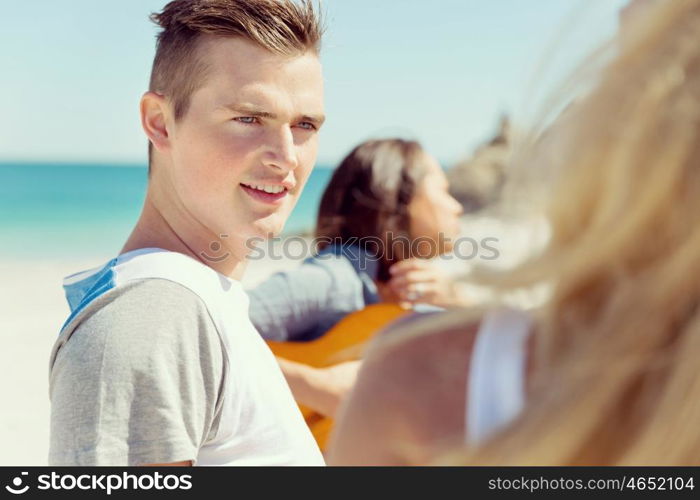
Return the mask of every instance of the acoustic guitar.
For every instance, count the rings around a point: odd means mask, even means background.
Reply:
[[[372,305],[346,316],[322,336],[311,341],[301,342],[283,342],[267,341],[274,355],[282,358],[320,368],[347,361],[360,359],[362,346],[379,331],[393,321],[412,312],[394,303],[382,303]],[[334,420],[300,404],[300,409],[320,448],[324,451]]]

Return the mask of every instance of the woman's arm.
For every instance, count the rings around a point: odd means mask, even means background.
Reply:
[[[249,315],[252,322],[263,338],[267,340],[282,341],[294,340],[314,327],[319,321],[319,316],[328,310],[330,292],[333,286],[333,276],[326,268],[313,264],[305,263],[293,270],[275,273],[259,285],[247,291],[250,299]]]

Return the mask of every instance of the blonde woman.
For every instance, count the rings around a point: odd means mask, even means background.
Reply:
[[[530,168],[545,161],[550,179],[547,212],[553,236],[545,253],[508,277],[508,287],[544,282],[552,285],[553,294],[534,316],[507,310],[492,311],[482,318],[475,311],[455,313],[438,320],[430,319],[382,338],[371,350],[334,436],[330,461],[336,464],[399,464],[437,462],[508,465],[700,465],[700,122],[700,0],[651,1],[647,12],[629,21],[609,63],[605,64],[587,90],[552,128],[545,141],[534,141],[518,164]]]

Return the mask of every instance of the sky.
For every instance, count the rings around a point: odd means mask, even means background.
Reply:
[[[494,133],[500,114],[507,113],[525,123],[531,111],[584,54],[615,31],[618,10],[627,0],[323,0],[327,28],[322,55],[325,83],[327,121],[321,133],[319,164],[334,165],[358,142],[372,137],[396,135],[418,140],[447,167],[470,153],[474,147]],[[138,102],[147,85],[155,46],[156,27],[147,19],[150,13],[161,9],[166,0],[34,0],[30,1],[0,0],[0,161],[20,161],[146,164],[146,143],[138,117]]]

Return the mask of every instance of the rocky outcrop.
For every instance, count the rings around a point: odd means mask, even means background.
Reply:
[[[465,213],[472,213],[480,210],[496,200],[500,193],[505,181],[505,167],[510,141],[510,125],[508,117],[504,115],[501,119],[498,132],[493,138],[477,148],[471,157],[458,163],[448,170],[447,174],[450,185],[450,193],[463,205]]]

